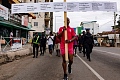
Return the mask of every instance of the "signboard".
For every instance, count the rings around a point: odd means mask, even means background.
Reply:
[[[65,11],[70,12],[79,11],[79,3],[75,2],[74,3],[72,2],[68,2],[67,5],[67,10]]]
[[[112,11],[116,12],[117,10],[117,3],[115,2],[46,2],[42,3],[26,3],[12,4],[12,8],[10,9],[12,9],[12,13],[29,13],[33,12],[31,13],[38,12],[62,12],[60,11],[64,12],[63,11],[67,12],[80,11]]]
[[[78,11],[92,11],[92,3],[90,2],[81,2],[83,3],[79,3]]]
[[[6,20],[8,20],[8,8],[4,7],[5,6],[0,5],[0,16],[4,18]]]
[[[66,9],[66,3],[64,2],[57,2],[53,3],[53,11],[58,12],[67,10]]]
[[[49,12],[53,11],[53,3],[49,2],[44,2],[46,3],[38,3],[39,5],[38,4],[39,10],[37,11],[43,12],[47,12],[45,11]]]

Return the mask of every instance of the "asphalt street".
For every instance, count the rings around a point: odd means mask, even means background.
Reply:
[[[72,68],[72,74],[69,74],[69,80],[119,80],[120,78],[120,49],[118,48],[100,47],[95,47],[91,55],[91,60],[93,61],[89,62],[86,58],[87,57],[83,57],[83,54],[77,52],[77,57],[74,57],[74,62]],[[62,63],[62,58],[60,57],[54,56],[56,55],[55,52],[53,54],[51,58],[48,53],[47,51],[44,56],[40,56],[37,58],[32,58],[32,56],[25,57],[21,59],[17,60],[13,62],[8,63],[0,66],[0,80],[62,80],[63,76]]]

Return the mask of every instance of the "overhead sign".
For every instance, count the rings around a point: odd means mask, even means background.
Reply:
[[[78,11],[76,12],[81,11],[112,11],[116,12],[117,10],[117,3],[115,2],[46,2],[42,3],[26,3],[12,4],[12,13],[29,13],[33,12],[31,13],[40,12],[60,12],[64,11],[69,12],[73,12]]]
[[[53,11],[56,12],[65,11],[66,9],[66,3],[64,2],[57,2],[53,3]]]

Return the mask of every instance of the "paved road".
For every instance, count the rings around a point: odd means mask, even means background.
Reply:
[[[120,48],[106,47],[96,47],[93,49],[93,53],[91,55],[92,62],[91,63],[87,62],[87,64],[93,68],[103,79],[108,80],[119,80],[120,78]],[[81,58],[85,61],[86,61],[86,58]],[[80,54],[78,55],[81,57],[82,57]]]
[[[87,57],[83,57],[82,53],[78,53],[78,56],[76,57],[74,57],[74,63],[72,67],[72,74],[69,75],[69,80],[119,80],[120,78],[120,55],[119,51],[120,49],[113,48],[101,48],[97,47],[99,48],[94,48],[93,52],[91,55],[91,57],[92,61],[90,62],[85,58]],[[56,57],[55,54],[55,52],[51,58],[48,54],[47,52],[45,55],[46,56],[40,56],[37,58],[32,58],[32,56],[29,56],[13,62],[5,64],[0,66],[0,80],[62,80],[63,74],[63,72],[61,64],[62,60],[61,57]],[[112,50],[114,52],[108,52]],[[106,50],[107,52],[105,52]]]

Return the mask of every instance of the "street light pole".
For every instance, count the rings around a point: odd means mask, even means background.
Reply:
[[[56,31],[56,17],[62,17],[60,16],[55,16],[55,33]]]
[[[117,47],[116,40],[116,33],[115,29],[116,23],[116,17],[117,15],[114,11],[114,46]]]

